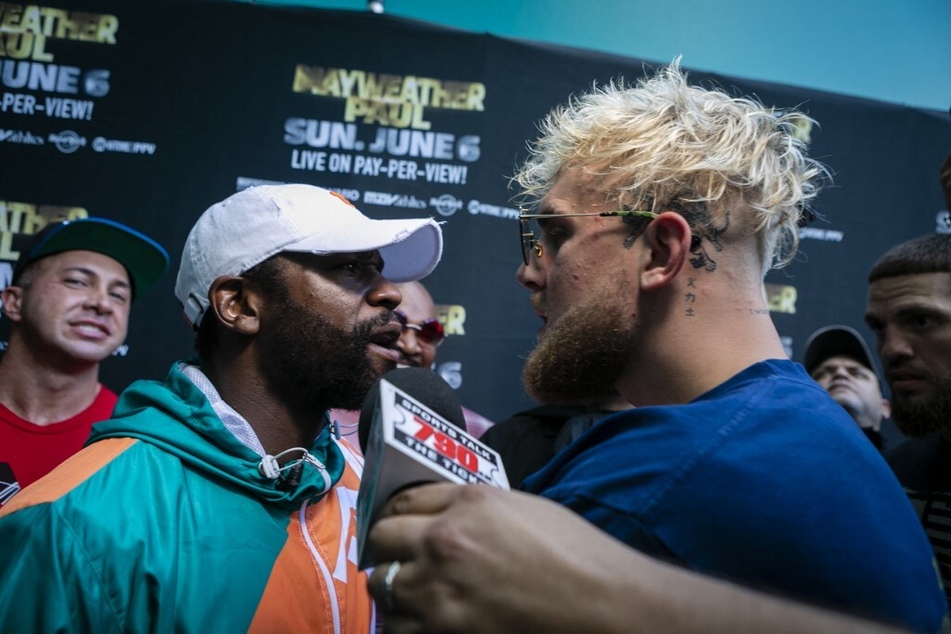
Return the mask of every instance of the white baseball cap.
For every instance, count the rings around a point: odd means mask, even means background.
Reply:
[[[384,276],[395,283],[422,279],[433,270],[442,256],[442,234],[438,223],[431,218],[375,220],[366,217],[341,195],[315,186],[298,184],[256,186],[237,193],[207,209],[192,228],[185,243],[174,293],[182,304],[186,318],[196,329],[210,304],[208,294],[213,281],[221,276],[239,275],[279,252],[305,252],[319,255],[379,250],[384,260]]]

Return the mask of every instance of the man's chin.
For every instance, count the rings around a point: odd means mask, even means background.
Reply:
[[[909,399],[896,396],[892,400],[892,419],[896,426],[903,435],[914,437],[923,437],[939,431],[948,431],[951,426],[951,398],[944,397],[933,401],[928,401],[924,399]]]
[[[113,340],[109,341],[104,340],[100,341],[75,341],[67,342],[60,346],[60,351],[78,361],[90,363],[100,363],[114,354],[121,344]]]

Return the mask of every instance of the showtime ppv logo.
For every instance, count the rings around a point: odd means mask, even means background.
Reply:
[[[93,150],[97,152],[115,152],[135,154],[154,154],[156,149],[156,144],[152,143],[114,139],[107,139],[101,136],[94,138],[92,145]]]
[[[519,215],[519,211],[517,209],[484,203],[477,200],[470,200],[467,206],[469,213],[473,215],[487,215],[499,218],[510,219],[517,219]]]

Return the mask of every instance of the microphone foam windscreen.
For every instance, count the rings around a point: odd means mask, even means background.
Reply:
[[[460,402],[454,389],[436,373],[429,369],[414,367],[394,369],[376,381],[365,398],[360,415],[358,433],[361,451],[366,452],[374,413],[380,404],[380,380],[384,379],[431,409],[447,421],[463,431],[468,431]]]

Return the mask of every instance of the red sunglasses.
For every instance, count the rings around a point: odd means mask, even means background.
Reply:
[[[410,329],[416,331],[416,337],[423,342],[435,346],[441,344],[445,337],[445,332],[441,323],[435,318],[428,319],[419,324],[409,323],[407,316],[397,309],[394,313],[404,329]]]

